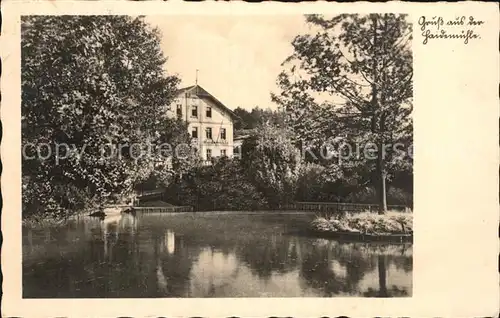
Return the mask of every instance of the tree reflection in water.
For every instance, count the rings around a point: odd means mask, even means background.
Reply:
[[[66,229],[23,230],[23,297],[87,297],[186,297],[285,296],[329,296],[348,295],[374,297],[409,296],[411,292],[412,246],[359,243],[343,243],[332,240],[316,239],[285,234],[288,227],[292,227],[294,223],[287,220],[293,216],[241,215],[237,214],[223,215],[174,215],[164,216],[144,215],[136,217],[125,214],[114,220],[87,219],[68,225]]]
[[[363,292],[363,296],[368,297],[395,297],[410,296],[407,290],[403,288],[400,288],[395,285],[393,285],[388,291],[387,286],[387,266],[386,268],[387,261],[387,257],[383,255],[378,255],[378,269],[379,285],[379,289],[377,290],[369,287],[367,291]]]
[[[325,295],[330,296],[344,294],[356,295],[361,294],[367,297],[383,297],[404,296],[408,296],[408,290],[393,285],[391,289],[387,289],[387,263],[391,263],[397,260],[400,267],[402,263],[403,265],[412,264],[408,256],[402,256],[409,247],[406,245],[387,245],[360,243],[340,243],[336,241],[321,240],[317,240],[317,244],[305,254],[301,269],[301,274],[307,285],[323,291]],[[377,268],[379,289],[375,291],[371,286],[365,291],[360,290],[359,284],[365,277],[369,273],[373,272]],[[341,268],[345,268],[345,275],[338,273],[339,266],[331,266],[337,262]],[[407,265],[406,270],[412,270]]]
[[[153,232],[153,240],[155,248],[154,253],[154,258],[156,266],[156,297],[188,297],[190,293],[189,286],[190,274],[192,266],[198,252],[196,249],[184,248],[183,236],[176,236],[173,231],[168,230],[162,233]]]
[[[274,244],[267,241],[265,237],[261,239],[255,239],[238,246],[236,252],[241,261],[245,264],[255,273],[261,278],[265,279],[269,279],[273,273],[284,274],[293,270],[299,265],[300,257],[300,247],[296,238],[285,236],[272,235],[273,240],[279,240],[279,243],[275,241]]]

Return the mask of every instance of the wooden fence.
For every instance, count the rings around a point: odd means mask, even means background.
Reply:
[[[374,204],[339,203],[321,202],[296,202],[291,204],[281,206],[278,210],[285,211],[294,211],[336,213],[343,213],[347,212],[352,213],[356,213],[370,211],[375,213],[378,209],[378,205]],[[134,209],[141,212],[160,212],[164,213],[183,212],[190,212],[197,211],[191,206],[175,206],[153,207],[144,207],[136,206]],[[408,207],[401,205],[388,205],[388,210],[405,211]]]
[[[354,213],[369,211],[374,212],[378,210],[378,204],[343,203],[331,202],[292,202],[294,203],[284,205],[277,209],[283,211],[302,211],[306,212],[345,213],[345,212]],[[158,189],[156,190],[142,192],[138,197],[136,209],[142,212],[186,212],[199,211],[198,209],[192,206],[177,206],[155,207],[140,207],[141,203],[154,200],[164,200],[165,194],[165,189]],[[403,205],[388,205],[389,210],[404,211],[408,208]]]
[[[194,207],[190,206],[166,206],[164,207],[134,207],[135,210],[145,213],[152,212],[158,213],[157,212],[165,213],[184,212],[192,212]]]
[[[378,210],[378,204],[369,204],[347,203],[325,202],[294,202],[294,203],[285,205],[280,208],[283,210],[291,210],[304,211],[319,212],[338,213],[342,213],[346,212],[355,213],[369,211],[374,212]],[[401,205],[388,205],[388,209],[391,210],[404,211],[408,207]]]

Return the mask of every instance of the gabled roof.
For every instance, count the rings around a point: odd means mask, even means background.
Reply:
[[[194,85],[183,88],[182,88],[177,91],[177,95],[188,93],[193,94],[197,96],[201,99],[208,99],[210,100],[220,108],[227,113],[234,119],[240,119],[240,117],[235,114],[235,113],[207,91],[205,89],[198,85]]]
[[[182,88],[177,91],[178,96],[179,95],[188,91],[195,87],[195,85],[191,85],[193,86],[187,86],[189,87]]]

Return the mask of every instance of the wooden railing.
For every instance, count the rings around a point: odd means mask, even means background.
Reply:
[[[288,204],[281,207],[282,210],[295,210],[300,211],[323,212],[340,213],[347,212],[354,213],[361,212],[370,211],[374,212],[378,210],[378,204],[368,204],[348,203],[326,202],[293,202],[295,203]],[[388,205],[388,209],[391,210],[403,211],[408,207],[401,205]]]
[[[166,206],[164,207],[134,207],[134,209],[140,212],[158,212],[165,213],[184,212],[192,212],[194,207],[190,206]]]

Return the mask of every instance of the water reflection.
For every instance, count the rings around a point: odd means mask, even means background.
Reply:
[[[249,215],[237,213],[233,214],[206,214],[136,215],[124,214],[103,220],[88,218],[79,219],[62,229],[46,229],[39,231],[24,229],[23,234],[23,297],[222,297],[305,296],[324,297],[341,296],[398,297],[411,295],[412,259],[412,246],[354,243],[342,243],[332,240],[314,239],[285,234],[289,227],[308,220],[309,215],[271,215],[259,214]]]
[[[192,297],[213,297],[224,293],[224,289],[233,284],[239,273],[239,269],[238,262],[234,254],[229,254],[219,251],[214,250],[212,247],[208,247],[201,250],[193,266],[191,273],[190,290],[193,291]]]

